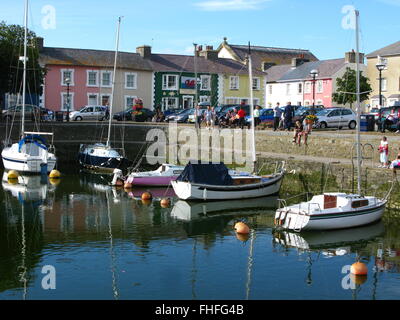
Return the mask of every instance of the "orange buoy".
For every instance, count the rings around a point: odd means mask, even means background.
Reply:
[[[361,285],[367,281],[367,275],[360,275],[350,274],[350,278],[353,283],[357,285]]]
[[[237,233],[236,236],[238,240],[245,242],[249,239],[249,234],[245,234]]]
[[[368,271],[367,265],[361,262],[357,262],[352,265],[351,266],[350,270],[351,274],[357,275],[367,275]]]
[[[234,227],[234,229],[235,229],[237,233],[242,234],[248,234],[250,231],[250,229],[245,223],[241,222],[237,222]]]
[[[144,200],[151,200],[152,198],[152,194],[149,192],[145,192],[141,195],[141,199]]]
[[[142,204],[147,205],[149,205],[153,202],[149,199],[143,199],[141,200]]]
[[[128,182],[125,182],[124,185],[124,189],[131,189],[132,188],[132,184]]]
[[[168,198],[165,198],[161,199],[160,203],[161,207],[166,208],[170,206],[170,199]]]

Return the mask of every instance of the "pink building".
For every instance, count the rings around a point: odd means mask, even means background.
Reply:
[[[40,61],[47,71],[44,82],[43,103],[46,108],[56,111],[64,111],[68,109],[67,96],[69,99],[69,111],[78,110],[87,105],[110,105],[113,77],[114,57],[115,51],[76,49],[44,47],[42,43],[39,47],[40,53]],[[139,53],[119,52],[118,57],[114,94],[113,111],[117,112],[132,106],[135,98],[142,98],[145,107],[152,108],[152,65]]]

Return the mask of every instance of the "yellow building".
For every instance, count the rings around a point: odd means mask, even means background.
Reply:
[[[383,48],[375,51],[367,55],[367,72],[373,92],[370,95],[370,104],[371,108],[378,107],[380,103],[379,84],[381,82],[382,105],[383,106],[392,106],[400,101],[400,41],[397,42]],[[380,80],[379,70],[378,70],[377,65],[382,65],[381,77],[381,81]]]

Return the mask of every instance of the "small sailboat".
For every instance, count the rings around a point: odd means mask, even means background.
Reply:
[[[358,28],[359,12],[355,10],[356,20],[356,72],[357,120],[356,141],[357,139],[357,168],[358,194],[334,193],[327,193],[315,196],[309,201],[289,206],[286,206],[284,199],[279,203],[284,205],[276,211],[275,220],[275,225],[281,228],[297,231],[308,230],[325,230],[356,227],[372,223],[378,220],[382,217],[387,201],[388,194],[383,200],[374,196],[364,196],[361,191],[361,154],[360,131],[360,117],[361,113],[360,98],[359,45],[359,32]]]
[[[163,164],[157,169],[152,171],[140,172],[134,172],[130,173],[126,179],[126,182],[130,183],[134,186],[144,186],[165,187],[169,186],[171,181],[176,180],[179,175],[183,172],[184,166],[173,165],[169,164]]]
[[[53,170],[56,164],[57,159],[54,153],[54,145],[48,145],[46,141],[42,136],[49,136],[53,137],[53,133],[43,132],[25,132],[25,109],[26,87],[26,83],[27,63],[28,59],[27,54],[27,35],[28,13],[28,0],[25,0],[25,18],[24,27],[25,31],[24,36],[24,56],[19,59],[23,61],[22,106],[22,113],[20,137],[20,141],[16,143],[12,144],[8,141],[3,149],[1,154],[4,167],[7,170],[15,170],[21,173],[27,173],[46,174]]]
[[[119,42],[119,37],[121,18],[120,16],[118,20],[116,43],[116,46],[112,87],[112,91],[110,100],[110,115],[109,119],[107,140],[106,144],[102,143],[98,143],[87,145],[81,144],[78,156],[79,164],[83,167],[90,170],[97,170],[112,173],[116,169],[125,169],[132,165],[132,161],[126,158],[123,154],[123,150],[112,148],[110,144],[112,121],[112,115],[113,107],[116,72]]]
[[[228,169],[223,163],[217,164],[196,164],[188,163],[180,176],[175,181],[171,181],[174,190],[179,199],[184,200],[220,200],[245,199],[269,196],[278,194],[280,189],[284,173],[283,167],[276,173],[266,176],[261,176],[246,174],[230,175]]]
[[[250,174],[231,174],[223,163],[217,164],[210,163],[208,164],[201,163],[197,164],[193,164],[189,162],[180,176],[174,181],[170,181],[178,198],[184,200],[220,200],[245,199],[269,196],[278,194],[281,186],[285,171],[283,162],[279,169],[274,174],[266,176],[261,176]],[[252,70],[252,62],[249,44],[248,64],[249,76],[250,102],[251,120],[251,151],[253,166],[253,171],[255,171],[256,162],[254,112],[253,86],[252,81],[253,77]]]

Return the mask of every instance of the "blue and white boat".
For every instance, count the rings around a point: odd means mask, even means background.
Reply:
[[[26,81],[27,63],[28,59],[27,54],[27,28],[28,6],[28,0],[25,3],[25,24],[24,47],[24,56],[20,57],[20,60],[23,61],[22,106],[22,112],[20,138],[21,136],[20,142],[12,144],[7,142],[4,147],[1,154],[5,170],[15,170],[21,173],[37,173],[46,174],[54,169],[57,160],[54,153],[54,146],[48,146],[45,140],[42,136],[47,135],[53,137],[53,133],[41,132],[25,132],[25,108],[26,86]]]

